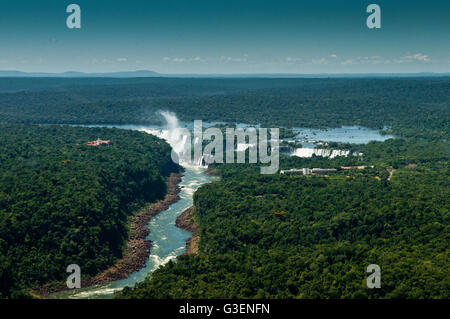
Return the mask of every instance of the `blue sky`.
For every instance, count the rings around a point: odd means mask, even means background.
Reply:
[[[0,5],[0,70],[18,70],[30,72],[62,72],[70,70],[89,72],[108,72],[146,69],[164,73],[295,73],[450,72],[450,1],[436,0],[423,1],[335,0],[296,1],[212,0],[129,0],[125,1],[87,0],[1,0]],[[82,10],[82,27],[79,31],[66,28],[66,7],[71,3],[79,4]],[[368,29],[366,25],[366,6],[373,2],[381,6],[382,29]]]

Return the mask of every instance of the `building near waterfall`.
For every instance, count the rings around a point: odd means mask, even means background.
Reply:
[[[94,141],[90,141],[86,143],[88,144],[86,145],[93,146],[107,145],[111,142],[108,140],[102,140],[98,138],[98,139]]]
[[[289,170],[280,170],[280,174],[291,175],[302,175],[303,173],[302,169],[291,169]]]
[[[337,170],[332,168],[311,168],[313,169],[307,168],[297,169],[293,168],[295,169],[285,170],[281,170],[280,172],[281,174],[290,175],[326,175],[328,174],[337,172]]]

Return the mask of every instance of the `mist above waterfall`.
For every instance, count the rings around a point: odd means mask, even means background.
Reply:
[[[180,138],[180,134],[179,132],[181,127],[180,127],[178,118],[176,116],[173,112],[165,111],[159,111],[159,114],[163,116],[166,121],[168,132],[168,140],[169,144],[171,142],[176,143],[178,142]]]
[[[191,142],[186,139],[190,138],[190,132],[185,128],[181,127],[178,119],[174,112],[166,111],[159,111],[158,113],[164,117],[167,126],[167,130],[161,130],[160,137],[166,140],[173,149],[172,155],[173,161],[180,162],[182,158],[186,158],[188,154],[190,159],[191,146],[190,143]]]

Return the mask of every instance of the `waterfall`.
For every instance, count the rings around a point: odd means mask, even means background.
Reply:
[[[205,154],[207,155],[202,155],[198,161],[196,163],[197,166],[206,167],[208,167],[208,164],[210,160],[212,161],[214,157],[210,154]]]
[[[159,113],[163,116],[166,121],[167,125],[167,130],[162,130],[162,136],[171,146],[176,154],[180,156],[186,152],[185,146],[186,147],[187,138],[191,136],[186,136],[186,130],[180,126],[179,121],[175,114],[171,112],[167,111],[160,111]]]
[[[188,129],[181,126],[177,117],[173,112],[165,111],[159,111],[158,113],[162,115],[166,122],[166,128],[162,129],[143,129],[148,133],[155,135],[167,141],[172,148],[172,159],[176,162],[182,165],[187,165],[192,164],[195,166],[207,167],[210,156],[204,155],[194,163],[191,157],[191,133]],[[202,143],[196,137],[194,140],[194,145],[197,143]]]

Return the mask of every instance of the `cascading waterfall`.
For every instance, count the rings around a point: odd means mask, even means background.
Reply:
[[[146,132],[157,136],[166,140],[172,148],[176,156],[175,160],[182,166],[189,165],[189,164],[203,167],[207,167],[208,162],[213,157],[209,154],[203,155],[198,159],[192,161],[191,155],[191,151],[190,135],[189,131],[181,126],[178,119],[174,113],[169,111],[159,111],[159,114],[163,116],[166,121],[167,129],[155,130],[145,130]],[[197,136],[193,141],[193,145],[195,145],[202,142]]]
[[[177,154],[182,154],[184,151],[186,143],[188,136],[184,135],[182,127],[179,125],[179,121],[174,113],[167,111],[160,111],[159,113],[163,116],[166,121],[167,125],[167,130],[164,138],[171,146]]]
[[[166,129],[143,129],[143,131],[161,138],[167,141],[173,150],[172,156],[173,160],[177,162],[181,165],[192,164],[192,160],[186,160],[191,158],[191,149],[190,136],[190,132],[185,128],[181,126],[178,119],[174,113],[169,111],[159,111],[159,114],[162,115],[166,122]],[[198,165],[198,163],[194,163],[194,165]]]

